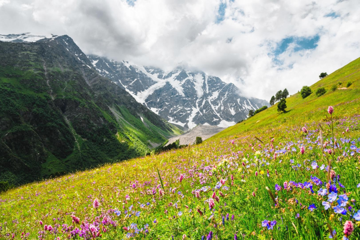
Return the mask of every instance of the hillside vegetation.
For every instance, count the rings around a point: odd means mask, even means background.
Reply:
[[[347,115],[349,116],[359,112],[360,104],[360,58],[359,58],[317,82],[310,87],[312,90],[312,94],[304,99],[302,97],[299,92],[285,99],[287,104],[286,113],[279,113],[277,110],[277,104],[234,126],[228,128],[214,136],[212,139],[221,138],[230,136],[245,132],[250,133],[256,133],[256,131],[265,127],[268,128],[272,128],[282,126],[289,126],[312,121],[320,121],[327,118],[326,112],[328,104],[338,108],[338,116]],[[319,97],[315,94],[316,90],[323,87],[327,92],[323,95]],[[338,87],[334,92],[332,89],[333,85]],[[348,83],[352,84],[347,88]]]
[[[313,94],[304,100],[297,95],[288,98],[288,112],[280,114],[272,107],[196,146],[105,166],[91,171],[81,172],[50,180],[26,185],[0,194],[0,238],[9,239],[132,239],[322,239],[360,238],[360,186],[359,167],[360,155],[359,74],[360,66],[357,60],[315,84],[312,88],[323,86],[327,88],[335,83],[353,81],[350,89],[329,91],[318,99]],[[332,113],[329,105],[335,106]]]
[[[102,77],[91,67],[91,63],[68,35],[32,43],[14,43],[0,42],[0,182],[15,186],[37,180],[63,175],[70,172],[87,169],[111,162],[116,162],[126,159],[142,156],[150,152],[152,147],[155,143],[160,144],[170,137],[180,133],[179,129],[168,123],[139,103],[127,92],[110,81]]]

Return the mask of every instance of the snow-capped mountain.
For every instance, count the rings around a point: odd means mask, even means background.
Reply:
[[[126,61],[119,62],[96,56],[90,54],[89,58],[94,66],[102,76],[110,79],[127,90],[137,101],[145,105],[153,111],[172,123],[177,124],[183,127],[192,128],[199,124],[203,124],[216,125],[222,127],[228,127],[247,117],[248,111],[251,109],[255,110],[269,103],[265,100],[244,98],[240,95],[240,91],[234,84],[223,82],[220,78],[213,76],[209,76],[200,71],[191,71],[181,68],[177,68],[169,73],[157,68],[137,66]]]
[[[5,34],[0,34],[0,41],[5,42],[35,42],[44,39],[49,39],[53,38],[53,39],[57,37],[58,36],[50,34],[46,35],[41,35],[29,33],[23,33],[19,34],[9,34],[3,35]]]

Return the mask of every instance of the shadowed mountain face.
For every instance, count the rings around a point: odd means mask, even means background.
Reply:
[[[179,130],[139,103],[126,91],[111,81],[99,75],[88,58],[73,41],[69,36],[42,38],[36,35],[35,42],[19,41],[19,36],[10,35],[5,38],[3,34],[0,39],[0,182],[5,181],[15,184],[20,184],[66,173],[72,171],[85,169],[106,163],[143,155],[150,150],[151,145],[162,142]],[[31,39],[30,37],[20,36],[23,39]]]
[[[250,99],[240,96],[240,90],[233,84],[226,84],[220,78],[206,75],[204,72],[197,71],[188,71],[182,68],[178,68],[168,73],[158,68],[142,67],[130,64],[126,61],[118,62],[106,59],[101,57],[90,55],[89,58],[94,66],[101,75],[110,79],[115,83],[125,89],[135,98],[153,111],[172,123],[175,123],[184,127],[192,128],[199,124],[205,124],[216,125],[222,127],[226,127],[246,118],[249,110],[251,109],[255,110],[263,106],[268,105],[266,101],[258,99]]]

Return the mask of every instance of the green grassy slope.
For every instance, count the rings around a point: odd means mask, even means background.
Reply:
[[[317,82],[311,86],[312,94],[303,100],[299,92],[291,96],[286,99],[287,105],[287,113],[279,113],[277,110],[277,104],[259,113],[247,120],[228,128],[212,137],[209,141],[213,139],[221,138],[238,134],[245,132],[249,132],[256,131],[265,127],[278,127],[282,125],[294,125],[310,121],[317,121],[326,118],[327,105],[340,106],[345,106],[340,108],[338,114],[341,115],[351,115],[359,112],[360,108],[360,58],[355,60],[338,70]],[[323,87],[328,91],[324,95],[317,97],[315,93],[318,88]],[[335,85],[339,88],[335,91],[331,91],[331,87]],[[348,82],[352,83],[351,87],[345,88]]]
[[[359,175],[360,161],[360,133],[359,94],[342,95],[341,89],[320,98],[310,97],[304,100],[294,96],[289,98],[289,113],[279,115],[273,107],[238,125],[201,144],[177,150],[107,165],[99,168],[76,173],[45,181],[25,185],[0,194],[0,239],[84,239],[140,239],[328,239],[330,234],[334,234],[333,239],[342,239],[344,235],[344,224],[353,224],[353,231],[346,231],[346,237],[351,240],[360,239],[360,179]],[[327,87],[350,75],[354,85],[346,91],[356,93],[360,87],[357,78],[358,66],[336,78],[332,75],[320,81]],[[324,114],[325,109],[330,105],[334,105],[334,115]],[[123,125],[137,125],[129,119],[121,120]],[[140,139],[142,135],[133,130],[132,135]],[[300,131],[302,126],[307,126],[308,134]],[[117,138],[122,142],[123,136],[118,134]],[[330,176],[332,186],[326,184]],[[57,164],[51,156],[50,163]],[[320,135],[320,122],[323,129]],[[334,131],[330,130],[333,122]]]

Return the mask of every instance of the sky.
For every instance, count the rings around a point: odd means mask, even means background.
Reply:
[[[360,10],[358,0],[303,0],[299,1],[277,0],[124,0],[0,0],[0,34],[32,32],[38,34],[70,35],[85,53],[95,54],[117,60],[126,60],[136,64],[158,67],[168,71],[178,66],[182,66],[203,71],[208,74],[217,76],[238,86],[244,96],[269,100],[277,91],[287,88],[292,95],[300,90],[302,86],[312,84],[319,80],[319,73],[324,72],[330,73],[360,57]]]

